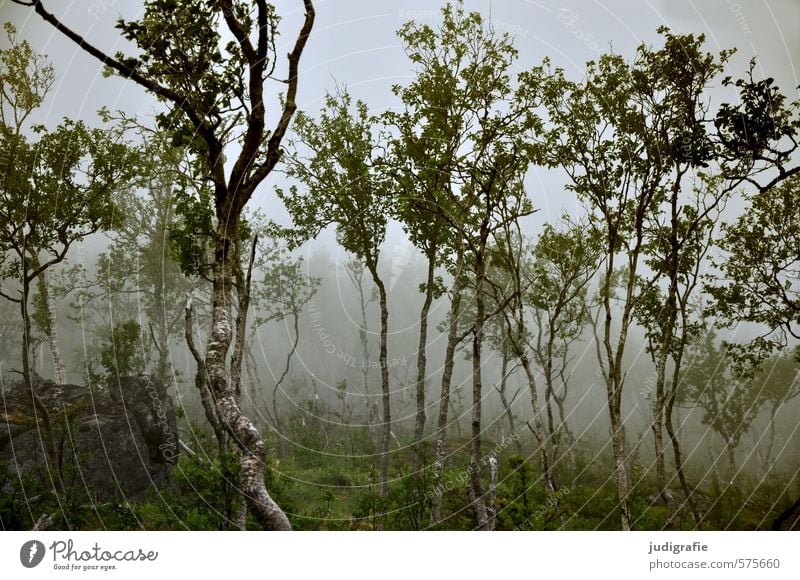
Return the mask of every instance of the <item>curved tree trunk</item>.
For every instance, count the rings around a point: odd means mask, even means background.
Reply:
[[[277,396],[280,389],[291,368],[291,362],[293,357],[297,350],[299,343],[299,317],[297,312],[292,312],[293,322],[293,330],[294,336],[291,348],[287,355],[284,369],[278,380],[273,388],[272,397],[273,418],[276,430],[280,433],[281,429],[277,400]]]
[[[554,474],[547,447],[548,439],[546,434],[540,406],[534,372],[526,353],[521,350],[518,355],[528,381],[530,395],[533,414],[532,422],[533,426],[531,429],[537,441],[541,465],[542,474],[545,491],[548,496],[554,494],[557,488]]]
[[[675,356],[675,369],[673,370],[672,385],[667,395],[665,407],[665,424],[668,435],[672,444],[676,471],[683,490],[693,518],[696,525],[700,525],[701,519],[694,498],[694,491],[688,482],[685,472],[683,455],[680,440],[674,427],[673,420],[674,405],[677,393],[677,387],[679,383],[679,376],[683,353],[683,347],[681,346]]]
[[[560,424],[559,427],[566,437],[568,449],[566,454],[569,455],[573,452],[574,445],[576,441],[575,437],[570,428],[567,420],[564,402],[566,398],[566,383],[564,383],[564,387],[565,391],[562,396],[560,396],[554,392],[554,400],[557,406]]]
[[[507,370],[509,358],[505,352],[502,356],[501,375],[501,381],[499,387],[496,388],[499,394],[509,428],[509,432],[514,440],[517,451],[521,456],[523,452],[522,445],[516,431],[516,426],[513,411],[513,405],[519,393],[519,391],[513,395],[510,403],[506,395],[508,378],[511,373]]]
[[[385,498],[388,494],[388,481],[389,451],[391,436],[391,413],[389,371],[387,362],[388,344],[388,301],[385,286],[378,273],[376,264],[368,264],[368,268],[378,289],[380,310],[380,325],[379,363],[381,370],[383,419],[382,424],[383,429],[381,447],[381,476],[380,495]]]
[[[673,424],[672,417],[673,409],[675,398],[675,393],[671,392],[667,399],[665,417],[665,426],[672,445],[676,471],[694,520],[695,524],[699,524],[701,519],[697,510],[692,487],[689,484],[685,474],[683,454],[681,444]]]
[[[435,457],[433,468],[433,487],[431,520],[434,527],[442,521],[442,477],[446,453],[447,425],[453,369],[455,362],[455,352],[458,342],[458,321],[460,314],[463,286],[462,271],[464,259],[463,250],[460,247],[457,255],[448,329],[448,338],[441,381],[441,390],[437,426]]]
[[[33,277],[29,275],[29,267],[38,268],[38,261],[34,259],[29,260],[23,245],[21,265],[22,275],[21,285],[22,289],[20,304],[20,312],[23,324],[23,337],[21,349],[23,372],[23,377],[27,391],[32,403],[37,427],[41,429],[41,441],[47,461],[46,465],[48,474],[59,503],[65,498],[65,488],[62,477],[60,456],[55,441],[55,435],[50,413],[38,395],[33,382],[32,371],[30,363],[29,352],[31,341],[31,319],[29,311],[30,287]]]
[[[416,411],[414,437],[415,452],[414,457],[414,470],[418,493],[423,494],[422,484],[423,452],[421,443],[423,437],[426,420],[425,406],[427,361],[426,351],[427,347],[428,321],[430,308],[433,301],[434,287],[435,264],[436,254],[434,249],[427,257],[428,266],[425,297],[420,315],[420,326],[417,356],[416,399]]]
[[[230,433],[241,454],[241,471],[240,480],[243,493],[250,511],[266,530],[291,530],[288,518],[269,494],[264,483],[265,446],[260,432],[241,411],[237,389],[234,378],[240,374],[234,369],[227,369],[226,360],[233,338],[232,299],[238,257],[234,245],[236,229],[233,224],[221,220],[217,233],[219,241],[215,254],[214,273],[212,289],[212,325],[206,352],[205,363],[210,389],[214,397],[221,422]],[[246,324],[246,312],[237,315],[237,324]]]
[[[532,432],[536,440],[545,492],[548,497],[555,493],[557,487],[553,467],[549,453],[548,446],[552,439],[548,436],[542,415],[542,410],[539,403],[535,374],[527,352],[527,347],[522,339],[526,334],[525,311],[520,273],[518,269],[513,272],[515,297],[512,311],[513,319],[506,317],[505,321],[513,352],[518,359],[525,373],[527,380],[533,415],[532,419],[527,425]]]
[[[218,450],[221,456],[227,449],[227,432],[222,424],[218,410],[208,385],[208,379],[205,360],[195,346],[193,334],[193,311],[191,294],[188,296],[185,311],[185,339],[190,352],[195,360],[197,367],[195,375],[195,385],[198,390],[205,415],[211,426],[217,441]]]
[[[677,179],[672,189],[671,206],[670,250],[666,260],[668,280],[668,287],[666,304],[667,318],[661,342],[656,355],[656,395],[653,425],[657,483],[659,494],[667,510],[667,527],[671,529],[674,525],[675,502],[667,484],[664,451],[663,431],[665,420],[665,405],[666,401],[665,386],[667,360],[673,348],[678,311],[677,299],[678,295],[679,244],[678,237],[678,197],[683,173],[679,168]]]
[[[668,328],[661,350],[658,354],[656,362],[656,392],[654,414],[652,422],[656,469],[656,481],[659,492],[659,497],[665,505],[667,512],[666,528],[674,527],[674,504],[673,497],[668,488],[666,477],[665,452],[664,439],[665,407],[666,402],[665,393],[665,379],[667,356],[667,345],[671,338],[666,338],[673,333]]]

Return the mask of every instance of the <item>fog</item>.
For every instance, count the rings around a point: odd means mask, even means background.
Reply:
[[[279,495],[300,515],[294,525],[314,513],[323,523],[349,517],[358,523],[366,518],[358,490],[377,485],[378,441],[382,402],[380,349],[381,319],[377,288],[365,271],[361,295],[346,267],[354,257],[339,244],[334,226],[286,253],[286,260],[299,261],[305,282],[319,278],[319,288],[299,312],[296,352],[293,318],[285,315],[257,325],[263,303],[253,305],[242,377],[241,407],[263,434]],[[667,25],[674,34],[705,34],[708,52],[737,48],[722,75],[745,76],[750,59],[757,57],[756,75],[773,78],[790,101],[800,97],[800,4],[793,0],[688,0],[575,2],[514,0],[502,2],[465,1],[464,8],[480,12],[497,32],[512,34],[518,54],[513,74],[538,65],[547,57],[577,83],[584,78],[587,62],[611,51],[630,60],[639,45],[661,45],[657,27]],[[301,61],[297,108],[315,118],[328,92],[342,86],[376,112],[401,108],[391,86],[409,84],[416,74],[395,31],[409,20],[437,26],[442,2],[364,2],[316,1],[317,19]],[[773,406],[761,403],[734,450],[737,472],[728,474],[727,444],[697,402],[677,401],[674,414],[687,472],[712,514],[716,504],[707,498],[728,480],[740,477],[762,511],[730,525],[743,528],[765,528],[798,494],[800,396]],[[390,457],[398,506],[410,495],[415,424],[418,347],[427,263],[397,220],[392,219],[381,247],[378,271],[387,288],[389,397],[392,411]],[[98,232],[74,243],[65,263],[54,269],[55,281],[70,267],[80,266],[79,283],[53,306],[68,384],[88,385],[115,324],[130,319],[139,323],[138,345],[149,361],[142,373],[155,374],[158,347],[146,297],[134,291],[111,298],[96,282],[103,272],[97,258],[109,252],[116,234]],[[19,37],[50,58],[57,76],[53,89],[28,122],[52,128],[67,118],[104,128],[96,112],[102,108],[135,116],[149,126],[165,106],[134,83],[103,74],[99,63],[25,7],[1,0],[0,19],[14,23]],[[574,438],[569,454],[560,447],[556,464],[565,466],[563,487],[577,489],[588,472],[594,479],[591,485],[612,487],[613,446],[606,383],[598,361],[601,346],[590,324],[584,324],[568,353],[565,419]],[[535,468],[536,487],[541,485],[542,473],[528,378],[520,364],[503,379],[503,354],[484,343],[480,370],[482,381],[480,429],[484,450],[501,449],[500,489],[511,506],[519,468],[509,460],[509,437],[519,442],[513,451]],[[653,412],[656,371],[642,324],[632,323],[622,363],[624,382],[621,407],[629,477],[636,481],[654,481]],[[213,438],[195,378],[197,364],[184,338],[183,292],[167,305],[176,321],[167,342],[170,379],[167,389],[176,406],[179,438],[198,455],[216,462]],[[433,300],[429,314],[423,439],[432,465],[448,339],[447,326],[454,283],[452,268],[439,267],[445,291]],[[535,242],[546,224],[557,224],[564,214],[577,221],[592,211],[567,188],[568,177],[561,168],[529,167],[523,183],[535,211],[521,220],[521,233]],[[119,16],[131,21],[142,15],[140,2],[99,1],[48,6],[104,52],[132,50],[113,27]],[[447,429],[455,464],[466,458],[473,418],[471,337],[457,345]],[[19,307],[4,300],[0,304],[0,378],[5,393],[21,380]],[[294,183],[280,168],[259,185],[247,209],[290,228],[293,219],[275,191]],[[304,17],[300,1],[280,0],[274,4],[282,18],[276,52],[280,57],[289,51]],[[196,278],[193,282],[195,339],[203,351],[209,340],[211,286]],[[313,475],[341,468],[343,481],[336,484],[348,498],[332,500],[359,510],[316,512],[326,481]],[[760,333],[758,325],[745,320],[716,330],[714,341],[746,344]],[[51,380],[57,372],[43,335],[33,347],[33,371]],[[593,529],[617,524],[563,512],[542,525]],[[745,186],[725,204],[724,219],[732,222],[748,208]],[[716,103],[735,97],[735,90],[714,84],[704,96]],[[534,361],[538,405],[548,398],[542,366]],[[268,81],[266,98],[274,104],[287,85]],[[643,484],[642,504],[656,505],[659,490]],[[601,269],[588,284],[587,299],[597,299]],[[614,303],[612,331],[618,333],[623,304]],[[702,264],[700,275],[720,276],[710,258]],[[708,528],[722,527],[734,506],[726,509]],[[280,241],[265,237],[258,249],[265,254]],[[277,122],[279,108],[267,108],[268,127]],[[642,526],[665,526],[657,513]],[[454,529],[477,527],[453,517]],[[498,389],[503,382],[510,407],[507,411]],[[230,144],[227,170],[240,149]],[[683,527],[703,527],[684,514]],[[263,266],[252,274],[258,284],[267,270]],[[522,525],[509,515],[506,530]],[[421,529],[430,524],[416,521],[408,528]],[[668,468],[672,470],[672,450],[666,449]],[[148,283],[133,276],[131,287]],[[769,477],[778,488],[764,490]],[[798,341],[789,338],[787,354]],[[91,305],[81,302],[95,292]]]

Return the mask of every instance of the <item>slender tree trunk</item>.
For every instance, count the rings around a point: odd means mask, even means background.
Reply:
[[[455,424],[456,428],[456,436],[458,440],[462,440],[463,436],[460,416],[462,409],[461,405],[457,406],[455,402],[451,397],[450,404],[450,412],[456,416]]]
[[[287,355],[284,370],[273,388],[272,397],[273,418],[275,423],[276,430],[280,432],[281,429],[277,401],[277,396],[280,389],[291,368],[291,362],[299,344],[299,317],[298,312],[292,312],[293,322],[293,331],[294,335],[291,348]]]
[[[534,372],[526,353],[521,350],[518,355],[522,366],[527,378],[533,414],[532,422],[533,426],[531,429],[537,441],[545,490],[548,496],[554,493],[557,488],[553,471],[547,447],[548,442],[539,402],[536,382]]]
[[[654,445],[656,468],[656,480],[660,498],[663,502],[667,511],[667,528],[673,527],[674,511],[673,498],[667,486],[666,475],[664,440],[665,401],[665,380],[667,351],[665,346],[668,342],[667,334],[672,335],[671,331],[667,329],[661,350],[658,354],[656,362],[656,392],[654,413],[652,426],[654,437]]]
[[[621,527],[623,531],[631,531],[631,517],[628,497],[629,485],[626,467],[626,450],[625,433],[621,410],[622,402],[622,379],[620,366],[621,358],[618,351],[617,356],[612,359],[609,369],[609,381],[607,385],[607,393],[610,421],[612,432],[612,446],[614,458],[614,471],[617,488],[617,498],[619,503]],[[610,326],[610,306],[607,313],[606,328],[607,333]],[[624,338],[620,338],[620,342],[624,343]]]
[[[382,400],[383,406],[383,427],[381,451],[381,480],[380,493],[381,497],[388,497],[388,481],[389,451],[391,436],[391,410],[388,359],[388,301],[385,286],[377,271],[377,264],[372,264],[368,266],[379,293],[380,317],[380,326],[379,363],[381,370]]]
[[[61,465],[55,439],[55,434],[50,414],[36,391],[32,378],[29,355],[31,340],[31,322],[29,308],[31,278],[27,277],[29,268],[26,253],[23,246],[21,270],[22,270],[22,294],[20,302],[20,309],[23,325],[23,336],[21,352],[22,356],[23,376],[27,392],[33,405],[37,427],[41,428],[41,440],[47,459],[47,467],[48,475],[55,491],[59,497],[59,502],[65,498],[65,488],[61,473]],[[31,260],[33,265],[37,264],[37,260]]]
[[[226,360],[233,338],[232,299],[238,258],[234,241],[238,232],[237,224],[225,220],[223,215],[217,232],[218,244],[215,253],[214,272],[212,288],[212,325],[206,352],[205,363],[210,388],[215,399],[221,421],[230,432],[241,453],[241,472],[240,479],[249,510],[264,528],[270,530],[290,530],[291,526],[285,514],[270,496],[264,482],[265,446],[260,432],[241,411],[235,378],[241,369],[228,371]],[[237,323],[246,323],[246,318],[237,315]]]
[[[569,427],[569,425],[566,416],[564,401],[566,397],[566,392],[563,397],[560,397],[554,393],[554,397],[558,411],[560,425],[559,427],[566,436],[568,448],[567,455],[571,452],[576,440],[574,435]]]
[[[206,362],[195,345],[193,334],[193,313],[191,295],[187,299],[185,310],[185,337],[187,345],[196,363],[195,385],[199,392],[205,415],[215,435],[220,456],[225,453],[227,446],[227,434],[208,384],[208,376],[206,368]]]
[[[676,311],[676,328],[678,324],[677,316],[680,317],[681,334],[674,338],[677,342],[673,358],[674,366],[672,371],[671,384],[666,393],[664,420],[666,429],[672,445],[676,472],[696,526],[700,525],[702,518],[695,501],[694,489],[689,483],[685,473],[683,453],[677,431],[674,426],[673,419],[676,398],[682,379],[681,371],[687,338],[688,313],[686,307],[688,294],[684,295],[679,293],[675,295],[678,299]]]
[[[776,427],[775,422],[778,405],[777,403],[773,401],[770,409],[769,432],[767,448],[762,462],[764,465],[765,472],[769,472],[773,462],[771,461],[776,437]]]
[[[712,451],[712,447],[710,446],[706,448],[709,460],[709,467],[707,471],[711,473],[712,477],[712,486],[715,496],[718,497],[722,495],[722,487],[719,479],[718,466],[719,456]]]
[[[679,374],[679,369],[682,357],[682,348],[676,358],[672,386],[667,397],[665,411],[665,425],[672,445],[676,471],[694,520],[695,524],[699,525],[701,519],[695,503],[694,495],[694,491],[689,484],[685,474],[683,455],[680,440],[674,427],[673,420],[674,405],[677,393],[677,389]]]
[[[424,302],[420,313],[419,338],[417,357],[416,397],[416,411],[414,437],[415,452],[414,457],[414,470],[418,493],[423,495],[422,482],[423,455],[422,442],[426,420],[425,406],[426,390],[427,354],[426,356],[429,312],[433,300],[436,252],[434,248],[428,254],[428,267]]]
[[[511,402],[508,401],[506,394],[508,378],[509,373],[507,371],[509,359],[505,352],[503,353],[501,369],[501,381],[498,390],[500,398],[508,424],[510,433],[514,440],[517,451],[521,456],[522,452],[522,445],[518,437],[516,437],[516,427],[512,407],[518,393],[513,396]]]
[[[738,469],[737,468],[736,460],[735,455],[735,447],[731,441],[728,438],[726,441],[726,452],[729,464],[730,474],[730,484],[732,484],[736,478]]]
[[[364,393],[364,409],[369,431],[373,446],[377,446],[377,434],[374,429],[373,422],[373,409],[369,384],[369,377],[370,359],[368,336],[368,325],[366,309],[366,299],[364,294],[363,279],[363,273],[353,270],[351,278],[353,283],[358,291],[361,316],[361,327],[359,330],[359,338],[362,349],[362,363],[361,367],[362,381],[362,385]]]
[[[621,417],[620,403],[615,403],[610,410],[612,433],[612,439],[615,467],[615,475],[617,487],[617,494],[620,505],[621,519],[621,526],[623,531],[631,531],[631,519],[630,508],[628,500],[628,478],[625,463],[625,432]]]
[[[566,453],[571,455],[571,450],[574,439],[566,424],[563,400],[559,399],[555,391],[555,371],[553,367],[553,338],[552,333],[548,341],[546,365],[544,365],[545,391],[545,403],[549,436],[548,440],[550,447],[551,459],[552,463],[557,463],[562,455],[561,450],[561,442],[565,439],[568,447]],[[553,409],[553,402],[556,406],[559,414],[559,425],[556,425]]]
[[[459,248],[456,261],[448,328],[448,337],[441,381],[441,390],[437,426],[435,456],[433,472],[432,523],[435,527],[442,521],[442,477],[446,452],[448,410],[449,412],[452,377],[455,361],[455,353],[458,342],[458,321],[460,316],[463,285],[462,272],[464,261],[464,255],[463,248]]]
[[[545,391],[545,406],[547,418],[547,424],[549,435],[549,440],[554,456],[557,455],[557,435],[552,407],[553,393],[554,386],[553,383],[553,360],[552,347],[553,335],[551,330],[547,348],[547,356],[544,367]]]
[[[516,298],[513,309],[513,320],[506,318],[508,332],[515,355],[519,360],[527,379],[533,415],[532,420],[534,426],[528,425],[536,440],[545,491],[548,497],[555,493],[557,487],[554,470],[548,450],[549,438],[546,431],[539,402],[535,374],[526,350],[526,345],[521,339],[526,335],[525,314],[520,273],[518,270],[514,273]]]
[[[565,455],[571,459],[574,459],[574,447],[576,440],[574,435],[569,427],[565,410],[565,402],[568,392],[568,379],[566,375],[566,361],[563,361],[558,372],[558,377],[563,391],[560,395],[556,390],[554,385],[552,388],[552,397],[558,410],[559,424],[558,428],[560,437],[563,433],[564,440],[567,446]],[[563,455],[559,452],[558,458],[553,457],[554,463],[558,463]]]
[[[489,522],[481,477],[481,435],[482,391],[482,346],[484,334],[485,314],[485,300],[483,287],[485,275],[483,250],[476,252],[475,259],[476,280],[475,287],[476,314],[472,345],[472,408],[469,479],[471,490],[471,497],[476,515],[478,530],[489,530]]]
[[[38,274],[38,289],[40,294],[41,304],[41,308],[43,308],[43,320],[45,324],[44,333],[53,359],[55,382],[61,385],[66,384],[66,371],[59,345],[58,340],[56,317],[53,303],[50,294],[45,272],[43,271]]]
[[[489,522],[488,525],[489,530],[496,530],[496,519],[497,511],[495,502],[497,493],[497,485],[499,477],[499,463],[493,452],[489,459],[489,463],[490,481],[487,496],[487,509]]]
[[[607,264],[603,288],[603,307],[605,316],[603,334],[603,342],[607,365],[603,370],[606,375],[607,397],[612,435],[612,446],[614,458],[614,471],[617,488],[617,499],[619,503],[621,530],[629,532],[631,528],[631,517],[629,499],[629,484],[626,466],[626,446],[624,425],[622,419],[622,391],[624,382],[622,367],[625,347],[631,318],[640,244],[639,241],[628,258],[628,278],[626,282],[625,299],[619,332],[616,341],[616,350],[612,345],[612,310],[611,301],[614,266],[613,256],[616,241],[611,238],[609,247],[612,248],[607,255]],[[637,232],[641,231],[640,223],[637,228]]]
[[[667,510],[667,528],[674,526],[674,500],[667,486],[663,432],[665,417],[665,387],[667,359],[673,350],[673,346],[678,310],[677,300],[678,288],[679,251],[678,228],[680,227],[678,219],[678,196],[683,173],[678,166],[677,178],[672,189],[671,204],[670,250],[666,260],[667,266],[668,285],[666,305],[667,317],[661,343],[656,354],[656,394],[653,425],[657,483],[659,495]]]

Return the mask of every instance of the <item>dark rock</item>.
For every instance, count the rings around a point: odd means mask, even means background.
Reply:
[[[61,385],[35,377],[34,388],[50,415],[63,481],[69,493],[85,497],[92,501],[103,501],[110,498],[132,498],[154,488],[163,488],[169,484],[170,466],[176,462],[178,441],[173,401],[165,386],[144,375],[122,378],[100,391],[77,385]],[[37,480],[48,489],[52,487],[48,470],[54,466],[48,465],[42,440],[46,435],[42,418],[37,416],[24,383],[17,383],[10,390],[0,393],[0,462],[6,462],[12,471],[20,476],[7,482],[6,486]]]
[[[109,384],[109,393],[112,401],[124,407],[128,415],[133,417],[147,445],[152,463],[172,465],[176,462],[178,453],[177,427],[173,400],[167,393],[167,387],[145,375],[121,378],[114,384]]]

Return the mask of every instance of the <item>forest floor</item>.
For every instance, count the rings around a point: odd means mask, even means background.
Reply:
[[[420,479],[413,476],[413,447],[392,450],[388,497],[380,498],[379,459],[367,430],[349,429],[349,435],[328,433],[305,425],[277,440],[273,433],[268,440],[272,442],[266,472],[267,488],[288,516],[295,530],[470,530],[476,528],[466,483],[466,439],[451,438],[448,446],[449,460],[442,479],[443,520],[437,527],[431,524],[432,469],[423,469]],[[0,517],[3,529],[30,529],[41,512],[62,514],[60,529],[231,530],[240,497],[235,488],[237,460],[234,454],[222,457],[182,456],[172,472],[173,486],[130,501],[95,503],[86,497],[54,503],[37,481],[25,481],[25,494],[0,493]],[[556,492],[547,497],[529,442],[519,447],[484,442],[484,450],[500,449],[496,506],[498,530],[617,530],[619,525],[614,481],[610,478],[612,459],[580,443],[556,465]],[[770,529],[773,520],[798,491],[800,483],[781,476],[761,477],[740,476],[733,485],[711,474],[692,494],[701,519],[696,522],[676,478],[671,490],[678,508],[672,529],[737,530]],[[636,461],[630,468],[632,486],[630,497],[634,530],[667,530],[667,509],[657,498],[654,472]],[[0,487],[8,487],[14,475],[0,465]],[[249,518],[247,529],[259,529],[257,524]],[[695,481],[696,473],[689,467],[690,480]],[[207,439],[201,449],[215,446]],[[37,496],[36,506],[25,502]]]

